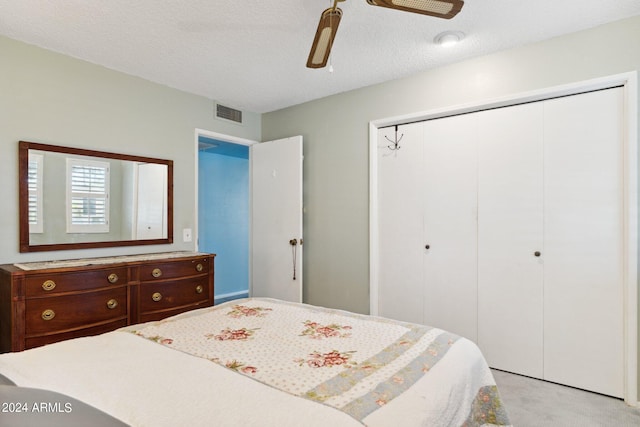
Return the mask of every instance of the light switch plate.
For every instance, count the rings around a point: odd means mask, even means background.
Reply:
[[[183,230],[183,242],[191,242],[192,240],[192,231],[190,228],[186,228],[184,229]]]

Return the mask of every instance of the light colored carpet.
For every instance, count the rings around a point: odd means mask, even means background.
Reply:
[[[500,393],[514,427],[540,427],[544,426],[565,427],[600,427],[640,427],[640,409],[628,406],[621,400],[573,388],[547,382],[492,369]]]

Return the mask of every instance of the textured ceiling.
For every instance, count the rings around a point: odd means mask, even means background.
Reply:
[[[329,0],[0,0],[0,34],[185,91],[202,95],[234,108],[263,113],[341,92],[394,79],[464,59],[596,26],[605,23],[640,14],[640,0],[466,0],[461,13],[450,21],[368,5],[365,0],[349,0],[339,3],[343,16],[334,44],[331,61],[335,71],[307,69],[305,64],[321,12],[332,5]],[[443,30],[463,31],[467,36],[463,42],[452,48],[444,48],[433,43],[434,37]]]

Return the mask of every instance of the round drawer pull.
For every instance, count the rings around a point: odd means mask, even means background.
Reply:
[[[199,272],[203,271],[204,267],[202,263],[198,263],[196,266],[196,270]]]
[[[158,292],[157,292],[152,295],[152,297],[153,301],[157,302],[161,300],[162,298],[162,294]]]
[[[202,293],[204,289],[202,285],[197,285],[195,289],[196,291],[196,293],[200,294]]]
[[[152,270],[152,273],[151,273],[154,278],[158,278],[158,277],[162,276],[162,273],[161,269],[157,268],[156,268]]]
[[[56,283],[52,280],[45,280],[47,281],[43,282],[42,287],[45,291],[49,291],[53,290],[56,286]]]
[[[117,282],[119,279],[118,275],[114,273],[113,273],[108,276],[108,281],[113,284]]]
[[[42,319],[46,321],[52,320],[55,316],[55,312],[53,310],[49,309],[45,310],[44,310],[41,315]]]
[[[118,304],[117,300],[113,299],[110,299],[106,304],[109,309],[115,309],[118,305]]]

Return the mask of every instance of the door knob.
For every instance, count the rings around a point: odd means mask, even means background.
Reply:
[[[542,254],[538,251],[536,251],[535,253],[534,251],[534,256],[538,257]]]
[[[428,245],[425,245],[425,249],[428,249],[426,250],[430,249],[430,245],[426,244]]]

